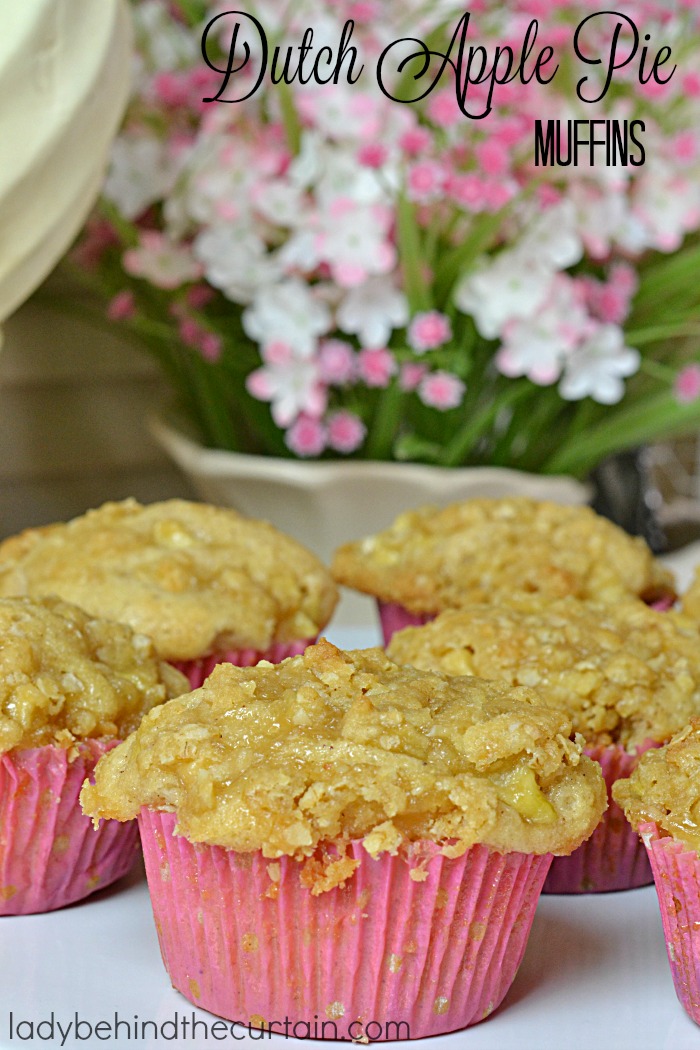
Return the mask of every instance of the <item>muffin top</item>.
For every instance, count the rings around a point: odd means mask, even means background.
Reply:
[[[475,602],[490,602],[494,593],[539,592],[551,597],[573,596],[611,601],[630,594],[650,601],[673,593],[673,577],[656,561],[642,538],[633,538],[589,508],[566,506],[523,498],[469,500],[439,508],[425,507],[402,514],[391,527],[377,535],[339,547],[332,564],[335,580],[388,602],[398,603],[415,613],[433,613]]]
[[[0,754],[16,748],[30,748],[53,744],[69,749],[77,740],[89,738],[123,738],[133,731],[148,710],[187,689],[187,679],[172,667],[156,658],[150,638],[134,633],[128,626],[94,618],[82,610],[53,597],[41,600],[0,598]]]
[[[454,675],[471,674],[534,688],[544,701],[567,710],[575,728],[590,745],[620,744],[630,751],[648,739],[664,743],[695,715],[700,716],[700,641],[696,624],[679,614],[655,611],[636,599],[623,599],[614,605],[581,601],[571,597],[548,601],[541,595],[521,596],[493,605],[475,605],[445,612],[423,627],[408,627],[393,636],[387,652],[395,662]]]
[[[623,809],[627,818],[635,828],[648,821],[655,821],[662,831],[683,843],[689,849],[700,852],[700,719],[694,719],[663,748],[649,750],[643,755],[629,779],[619,780],[613,786],[613,798]]]
[[[337,593],[327,570],[309,551],[267,523],[246,518],[231,510],[177,499],[143,506],[131,499],[107,504],[69,522],[28,530],[0,544],[0,595],[41,596],[54,593],[96,615],[124,622],[153,639],[158,654],[165,659],[185,660],[232,648],[252,647],[264,651],[270,644],[315,637],[331,616]]]
[[[130,738],[99,762],[94,786],[85,785],[80,799],[86,812],[96,818],[132,819],[142,806],[177,812],[177,830],[189,839],[243,851],[261,850],[266,857],[309,856],[318,845],[362,838],[369,854],[395,853],[402,844],[423,839],[440,844],[448,855],[458,855],[477,841],[505,851],[570,853],[594,829],[606,804],[600,768],[581,753],[580,743],[570,740],[571,726],[566,714],[542,706],[533,692],[471,678],[455,678],[398,667],[379,649],[343,653],[324,640],[299,656],[274,665],[264,662],[251,669],[220,664],[201,688],[151,712]]]

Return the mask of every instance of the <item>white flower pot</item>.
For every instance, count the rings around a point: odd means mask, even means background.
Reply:
[[[571,478],[533,475],[498,467],[444,468],[408,463],[365,461],[302,461],[236,453],[202,447],[189,435],[160,418],[151,420],[151,430],[158,442],[184,472],[199,495],[208,502],[234,507],[249,516],[265,519],[305,544],[328,564],[339,544],[373,533],[389,525],[400,512],[426,503],[443,504],[466,498],[522,495],[569,504],[583,504],[589,499],[590,488]],[[375,618],[370,600],[345,593],[334,621],[344,626],[360,626]]]

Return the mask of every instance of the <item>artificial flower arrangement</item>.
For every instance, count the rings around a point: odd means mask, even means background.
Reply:
[[[626,2],[623,9],[641,30],[671,46],[676,71],[665,82],[641,81],[636,62],[620,66],[601,103],[579,100],[570,42],[575,25],[596,8],[583,0],[520,0],[512,4],[471,0],[474,38],[487,46],[520,40],[532,17],[538,20],[538,48],[548,43],[563,59],[555,80],[496,84],[488,117],[470,120],[461,109],[451,69],[420,102],[409,62],[385,94],[369,71],[391,41],[419,37],[442,54],[465,7],[453,0],[320,0],[244,2],[272,41],[299,41],[305,27],[314,27],[316,47],[340,38],[344,23],[352,18],[352,41],[368,70],[354,83],[264,82],[242,102],[212,101],[223,79],[202,58],[202,35],[208,23],[207,47],[225,69],[232,28],[226,5],[200,0],[142,0],[134,5],[137,46],[135,86],[127,121],[115,145],[101,208],[74,254],[83,271],[108,298],[108,317],[129,327],[157,358],[207,445],[279,456],[410,460],[447,466],[486,464],[583,476],[607,455],[648,440],[691,431],[700,424],[700,238],[700,73],[693,67],[700,43],[700,16],[692,3]],[[643,121],[645,164],[611,166],[593,157],[569,165],[535,166],[532,126],[539,118]],[[591,21],[592,44],[604,54],[616,21]],[[253,84],[261,69],[254,42],[239,84]],[[485,104],[486,84],[469,84],[471,106]]]

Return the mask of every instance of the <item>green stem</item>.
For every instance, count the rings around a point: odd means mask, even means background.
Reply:
[[[397,201],[397,234],[400,262],[404,280],[404,287],[412,313],[429,309],[431,305],[430,293],[422,269],[422,255],[419,229],[413,205],[402,195]]]
[[[475,443],[492,425],[498,414],[505,408],[517,402],[529,392],[530,384],[524,382],[511,385],[499,396],[495,397],[493,401],[479,412],[469,418],[445,447],[439,461],[443,466],[456,466],[464,462],[469,451]]]
[[[377,460],[388,460],[392,458],[393,446],[401,417],[400,412],[403,396],[396,379],[383,392],[377,403],[365,448],[366,459]]]
[[[298,155],[301,146],[302,125],[297,112],[289,85],[281,80],[277,86],[281,112],[287,143],[293,155]]]
[[[620,412],[612,419],[604,420],[594,429],[572,441],[568,441],[542,465],[543,473],[571,473],[577,476],[583,476],[608,455],[653,440],[668,438],[686,433],[700,423],[700,399],[686,405],[680,404],[669,391],[651,395]]]

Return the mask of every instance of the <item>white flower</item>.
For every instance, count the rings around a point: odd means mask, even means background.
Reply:
[[[369,280],[348,292],[337,310],[337,323],[341,330],[347,333],[356,334],[364,347],[377,348],[386,346],[394,328],[401,327],[408,323],[409,313],[408,303],[403,293],[396,288],[390,277],[378,277]]]
[[[175,174],[174,167],[169,161],[166,144],[152,136],[140,135],[136,137],[122,137],[116,140],[112,148],[111,162],[104,189],[105,197],[115,204],[125,218],[133,220],[139,217],[151,204],[167,195],[171,188]]]
[[[540,306],[547,294],[552,278],[552,270],[540,259],[531,257],[518,250],[504,250],[491,261],[482,260],[475,270],[465,275],[456,287],[454,295],[455,303],[461,311],[472,316],[479,331],[486,338],[495,338],[500,335],[506,323],[514,319],[531,316]]]
[[[267,220],[277,226],[295,227],[304,221],[305,211],[304,202],[300,190],[286,178],[277,178],[261,183],[253,190],[252,199],[258,212]]]
[[[248,303],[257,295],[261,287],[267,287],[277,279],[280,269],[278,262],[268,251],[265,244],[246,222],[224,224],[205,230],[196,237],[193,246],[195,256],[204,266],[206,278],[213,286],[221,289],[228,298],[235,302]]]
[[[330,311],[313,293],[306,283],[297,278],[290,278],[275,285],[259,289],[250,305],[243,313],[243,327],[249,337],[264,346],[274,342],[281,342],[289,346],[297,357],[307,358],[313,355],[319,337],[330,330],[332,323]]]
[[[588,396],[602,404],[616,404],[624,394],[623,378],[633,375],[639,368],[640,356],[637,350],[624,346],[624,333],[618,326],[610,324],[599,325],[591,336],[566,361],[564,376],[558,388],[562,397],[567,400],[579,400]]]
[[[540,211],[524,232],[519,247],[522,254],[538,258],[546,265],[554,270],[563,270],[575,264],[582,258],[583,246],[577,227],[576,210],[570,201],[566,200]]]
[[[592,322],[576,295],[574,282],[567,275],[559,274],[553,280],[547,300],[531,317],[515,319],[505,325],[502,345],[496,356],[496,365],[500,372],[509,377],[527,376],[531,381],[543,385],[553,384],[560,376],[564,362],[574,347],[590,331]]]
[[[157,287],[165,289],[175,289],[187,282],[201,278],[201,268],[188,246],[174,241],[156,230],[143,230],[140,236],[138,246],[125,251],[123,258],[123,265],[126,272],[149,281]]]
[[[392,215],[388,209],[362,207],[347,199],[338,198],[328,210],[319,216],[315,240],[315,247],[318,259],[327,263],[333,278],[341,287],[354,287],[364,282],[368,276],[386,273],[395,265],[396,251],[388,236]]]
[[[286,360],[280,360],[266,365],[250,374],[246,384],[249,393],[257,399],[271,402],[271,412],[273,419],[278,426],[286,428],[302,413],[317,417],[322,415],[326,406],[326,397],[324,389],[320,382],[316,360],[302,359],[289,355]]]
[[[316,131],[307,131],[303,134],[301,149],[290,165],[287,176],[295,186],[305,189],[313,188],[319,205],[323,207],[338,197],[349,198],[360,203],[370,204],[387,200],[386,185],[396,185],[398,178],[394,164],[390,170],[380,169],[381,173],[358,163],[352,151],[328,144]]]
[[[686,233],[697,226],[700,215],[700,186],[697,178],[687,177],[673,170],[670,165],[659,159],[655,159],[645,166],[637,182],[633,195],[632,211],[643,224],[647,237],[647,246],[666,252],[677,251]]]

